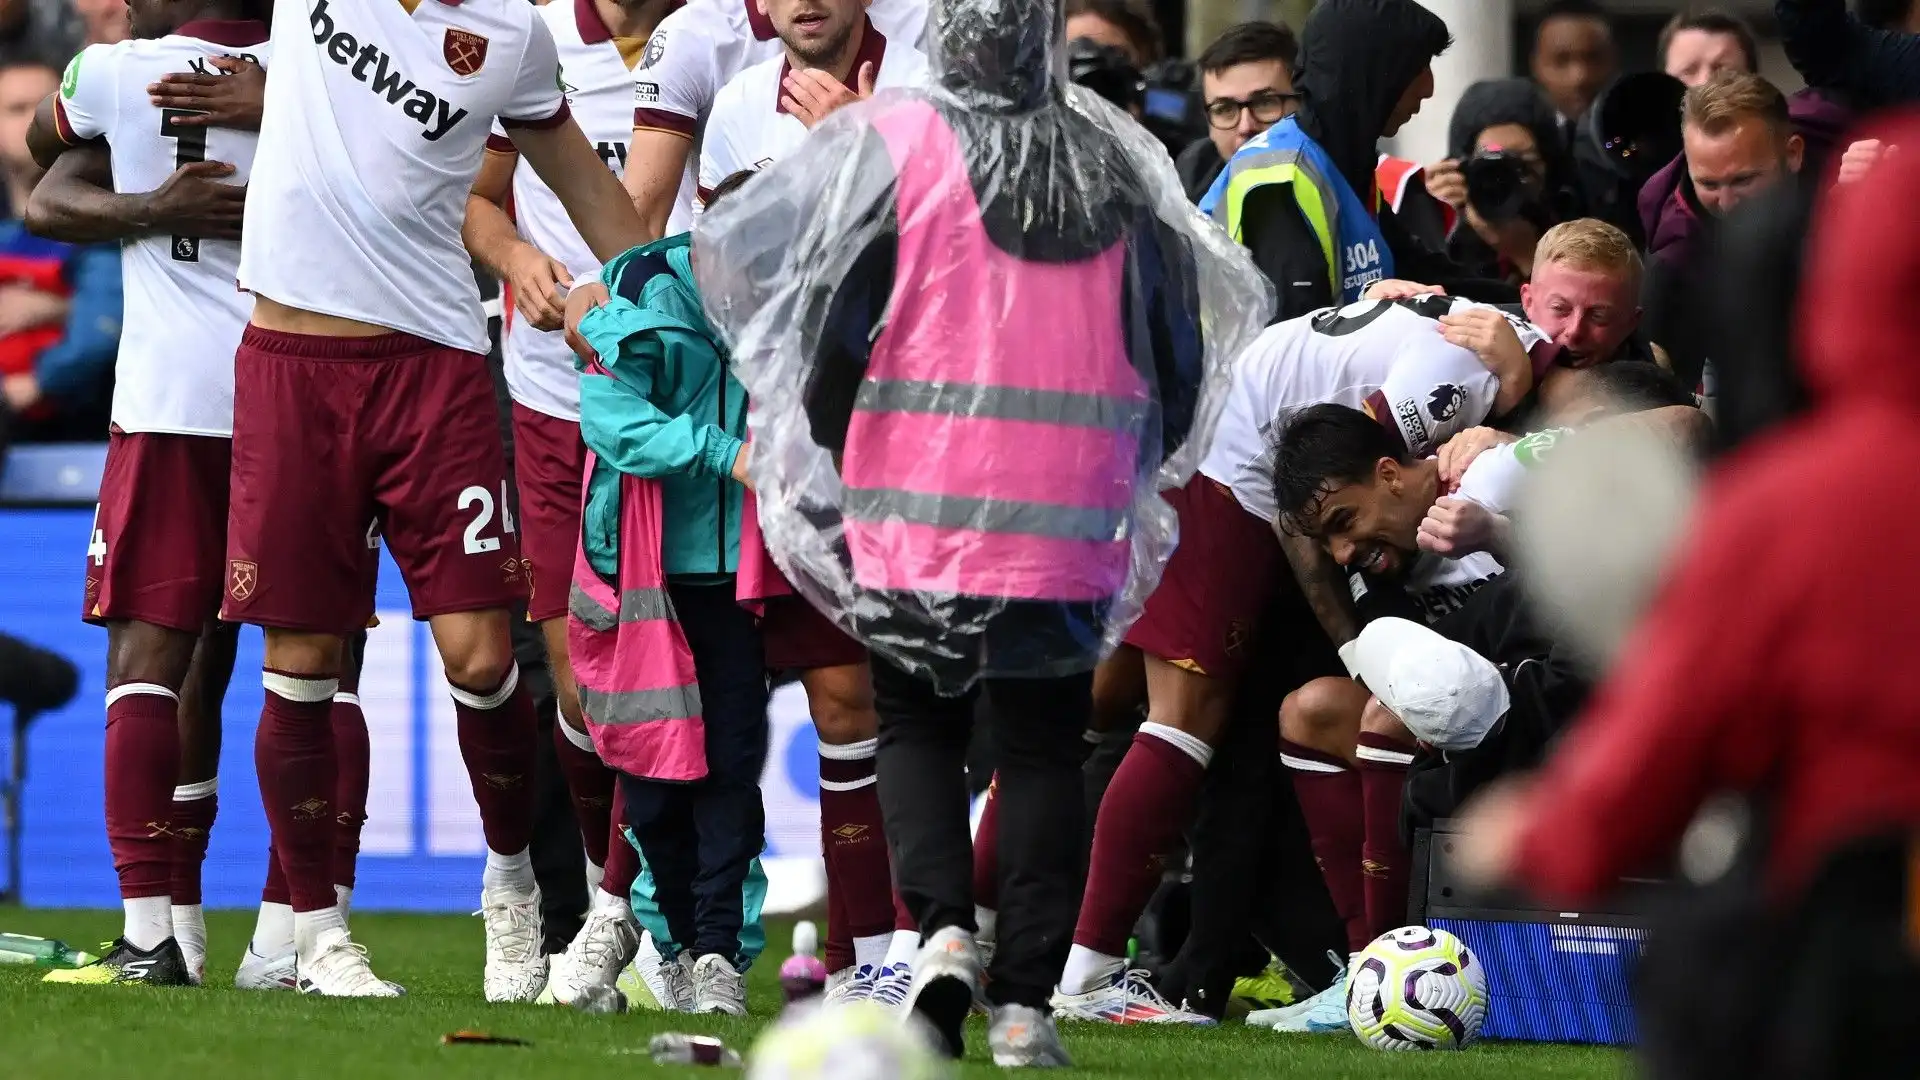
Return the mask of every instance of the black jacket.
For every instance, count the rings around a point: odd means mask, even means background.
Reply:
[[[1333,0],[1317,5],[1303,28],[1300,75],[1295,84],[1303,99],[1296,116],[1302,130],[1329,154],[1352,189],[1365,202],[1374,190],[1379,140],[1401,94],[1451,42],[1444,22],[1412,0]],[[1287,187],[1273,186],[1251,192],[1242,209],[1242,238],[1255,262],[1276,286],[1278,301],[1275,322],[1335,304],[1324,252]],[[1449,292],[1494,303],[1517,300],[1516,290],[1504,283],[1469,278],[1449,257],[1420,243],[1389,209],[1381,211],[1380,227],[1394,258],[1396,277],[1445,286]]]
[[[1791,64],[1812,87],[1843,91],[1858,108],[1871,109],[1920,100],[1920,35],[1875,29],[1848,12],[1844,0],[1776,0],[1775,9],[1783,45]]]

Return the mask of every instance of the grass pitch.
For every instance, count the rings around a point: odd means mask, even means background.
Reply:
[[[209,915],[212,950],[205,989],[188,990],[42,985],[40,969],[0,966],[0,1076],[30,1080],[173,1080],[301,1080],[417,1080],[464,1077],[571,1080],[617,1076],[712,1076],[712,1070],[656,1068],[645,1053],[650,1035],[670,1029],[717,1035],[744,1053],[757,1030],[778,1011],[780,996],[775,974],[788,931],[769,926],[772,949],[751,974],[749,1020],[732,1020],[639,1012],[618,1016],[583,1015],[550,1006],[489,1006],[480,997],[482,941],[478,920],[447,916],[353,914],[355,938],[370,949],[378,973],[406,985],[410,995],[398,1001],[333,1001],[280,993],[244,993],[231,989],[232,974],[252,926],[252,913],[222,912]],[[1281,1036],[1239,1025],[1202,1029],[1070,1025],[1063,1030],[1080,1075],[1119,1078],[1386,1080],[1412,1078],[1617,1080],[1629,1074],[1626,1055],[1597,1048],[1482,1043],[1463,1053],[1390,1055],[1371,1051],[1349,1037]],[[119,912],[0,909],[0,930],[56,938],[88,950],[119,933]],[[530,1048],[441,1044],[441,1035],[466,1028],[530,1041]],[[985,1034],[977,1019],[969,1030],[968,1078],[1002,1075],[985,1061]]]

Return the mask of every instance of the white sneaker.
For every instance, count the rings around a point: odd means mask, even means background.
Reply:
[[[693,1003],[692,1012],[704,1014],[721,1014],[738,1017],[747,1016],[745,978],[720,954],[709,954],[699,958],[693,965],[691,976]]]
[[[617,908],[601,907],[592,911],[564,954],[551,957],[547,991],[541,998],[565,1005],[571,1004],[590,986],[615,987],[620,974],[635,957],[639,947],[639,934],[634,922]]]
[[[235,987],[242,990],[265,991],[298,989],[295,952],[289,951],[275,957],[264,957],[255,952],[250,942],[235,976]]]
[[[1174,1005],[1159,993],[1142,969],[1116,971],[1111,981],[1080,994],[1068,994],[1057,988],[1050,1002],[1056,1018],[1062,1021],[1087,1021],[1120,1024],[1158,1024],[1213,1025],[1212,1018]]]
[[[545,988],[548,975],[548,958],[540,954],[540,894],[536,888],[528,893],[491,889],[483,890],[481,909],[477,914],[484,920],[486,955],[483,982],[486,1001],[534,1003]]]
[[[835,982],[831,978],[822,1003],[829,1006],[843,1005],[870,1000],[874,997],[879,972],[871,964],[849,969],[844,977]]]
[[[870,1001],[889,1009],[896,1009],[905,1005],[910,997],[914,981],[914,966],[904,963],[885,967],[872,977],[867,996]]]
[[[1348,971],[1343,968],[1332,985],[1301,1002],[1282,1008],[1248,1013],[1247,1024],[1285,1033],[1337,1034],[1351,1032],[1347,1009]]]
[[[297,988],[301,993],[335,997],[374,998],[390,998],[404,996],[404,988],[376,976],[371,969],[365,947],[353,942],[344,930],[323,932],[317,954],[311,961],[298,966]]]

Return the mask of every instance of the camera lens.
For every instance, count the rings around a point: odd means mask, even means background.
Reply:
[[[1525,163],[1517,157],[1498,150],[1484,150],[1476,153],[1462,164],[1470,205],[1487,222],[1505,221],[1518,216],[1527,196],[1527,176]]]

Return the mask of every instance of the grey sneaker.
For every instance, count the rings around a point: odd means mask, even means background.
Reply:
[[[747,1015],[745,982],[743,976],[720,954],[709,954],[699,958],[692,969],[693,1012],[705,1014],[715,1013],[738,1017]]]
[[[1020,1005],[1004,1005],[992,1008],[988,1037],[993,1063],[1001,1067],[1030,1067],[1039,1068],[1072,1067],[1072,1062],[1060,1039],[1057,1028],[1051,1015],[1039,1009]]]
[[[912,964],[912,984],[903,1007],[925,1018],[940,1036],[950,1057],[957,1059],[964,1055],[963,1024],[982,992],[985,976],[976,945],[968,932],[957,927],[947,927],[935,933],[922,947]]]

